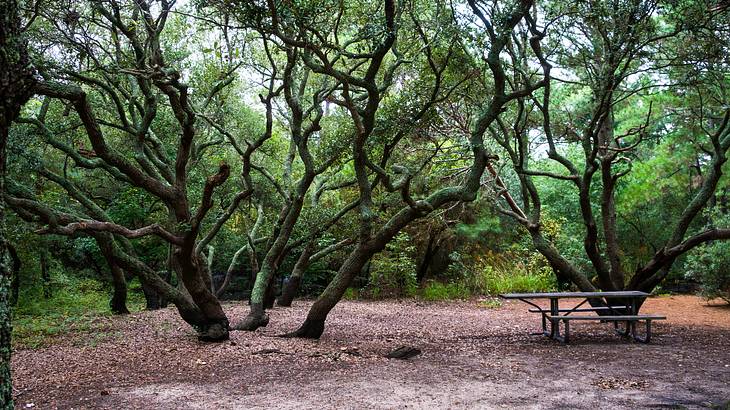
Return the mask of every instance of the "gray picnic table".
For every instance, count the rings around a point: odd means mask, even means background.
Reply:
[[[623,336],[630,336],[639,342],[649,343],[651,339],[651,320],[663,320],[667,317],[656,315],[645,315],[639,314],[640,301],[646,298],[650,294],[639,291],[600,291],[598,292],[554,292],[532,293],[508,293],[498,295],[504,299],[519,300],[534,307],[528,312],[540,313],[542,321],[542,331],[534,334],[544,335],[567,344],[570,339],[570,322],[574,320],[610,322],[614,324],[614,329]],[[560,299],[571,299],[578,298],[583,300],[569,308],[560,308]],[[637,335],[636,328],[636,323],[642,321],[646,323],[646,332],[643,338]],[[550,309],[543,308],[532,300],[550,299]],[[564,323],[564,336],[560,336],[560,322]],[[619,329],[619,323],[625,323],[624,330]],[[548,333],[547,326],[548,321],[551,325]],[[588,302],[594,300],[593,305]],[[588,303],[589,303],[588,307],[582,307]]]

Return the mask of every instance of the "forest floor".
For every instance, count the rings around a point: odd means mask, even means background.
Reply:
[[[32,349],[18,348],[12,358],[16,404],[19,408],[192,409],[276,408],[283,409],[409,408],[724,408],[730,398],[730,308],[689,296],[667,296],[648,299],[641,312],[667,315],[669,320],[656,323],[652,345],[630,342],[613,334],[611,325],[577,323],[572,329],[573,343],[564,346],[542,336],[528,335],[539,327],[539,316],[527,312],[527,305],[514,301],[495,308],[483,301],[445,302],[396,301],[340,303],[332,313],[320,341],[278,338],[279,334],[293,330],[302,321],[311,302],[296,302],[292,308],[273,308],[269,326],[256,332],[233,332],[229,342],[217,344],[198,343],[193,332],[172,309],[131,314],[125,317],[100,318],[90,331],[72,333],[52,339],[46,346]],[[422,354],[409,360],[389,360],[382,356],[402,344],[421,348]],[[244,304],[226,304],[228,316],[234,321],[247,312]]]

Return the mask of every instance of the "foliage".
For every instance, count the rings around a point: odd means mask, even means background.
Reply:
[[[90,332],[97,328],[99,318],[109,317],[109,293],[105,284],[95,279],[62,270],[55,270],[51,273],[53,293],[50,298],[44,298],[42,286],[37,285],[22,289],[18,304],[13,310],[13,341],[15,348],[34,348],[44,345],[48,339],[69,333]],[[144,301],[138,283],[136,287],[131,287],[131,297],[128,303],[129,310],[138,311],[144,307]],[[35,284],[41,284],[39,279]]]
[[[725,241],[710,243],[700,247],[693,253],[688,256],[685,266],[686,272],[686,277],[700,282],[702,296],[708,299],[721,298],[730,304],[730,243]],[[721,221],[726,223],[730,218],[726,216]]]
[[[400,233],[386,247],[385,251],[375,256],[370,264],[370,274],[366,292],[374,299],[403,296],[413,296],[417,293],[416,266],[413,255],[415,250],[407,233]]]

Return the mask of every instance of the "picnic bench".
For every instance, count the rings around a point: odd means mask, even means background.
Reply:
[[[645,343],[649,343],[651,339],[651,321],[656,320],[663,320],[667,317],[658,315],[639,314],[640,301],[650,295],[648,293],[637,291],[608,291],[604,292],[556,292],[534,293],[510,293],[498,295],[504,299],[519,300],[532,306],[528,311],[541,314],[542,331],[534,334],[541,334],[564,343],[568,344],[570,340],[570,322],[575,320],[582,321],[593,321],[613,323],[615,331],[623,336]],[[560,299],[581,298],[581,302],[569,308],[560,308]],[[636,324],[644,321],[646,328],[644,337],[637,335]],[[550,299],[550,307],[545,309],[532,300]],[[564,325],[564,336],[560,335],[560,321]],[[624,329],[619,328],[620,323],[624,323]],[[549,333],[547,328],[548,322],[550,326]],[[596,313],[594,315],[584,313]]]

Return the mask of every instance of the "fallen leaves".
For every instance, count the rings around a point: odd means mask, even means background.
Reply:
[[[612,377],[601,377],[591,384],[604,390],[623,389],[646,389],[649,385],[648,381],[644,380],[635,380]]]
[[[298,302],[291,308],[270,310],[271,324],[255,332],[232,332],[230,341],[217,344],[199,344],[193,330],[181,321],[174,308],[110,318],[106,326],[120,336],[102,338],[91,344],[93,332],[77,332],[54,340],[49,348],[16,350],[13,357],[15,396],[21,409],[28,403],[38,408],[111,408],[133,390],[165,383],[158,391],[178,390],[191,400],[228,399],[237,395],[269,394],[272,400],[261,404],[282,403],[292,394],[305,395],[314,403],[331,403],[321,407],[348,407],[352,402],[337,402],[340,395],[346,400],[362,400],[363,394],[391,400],[380,407],[462,407],[493,408],[509,402],[508,407],[525,407],[537,401],[546,402],[545,380],[560,384],[567,394],[586,400],[605,400],[600,407],[626,407],[617,397],[630,394],[636,401],[661,391],[666,396],[707,400],[699,395],[713,388],[720,394],[730,395],[727,385],[730,356],[730,340],[724,336],[730,329],[730,314],[698,305],[693,297],[678,297],[670,301],[660,298],[647,300],[647,309],[669,315],[668,323],[656,324],[654,345],[631,344],[607,331],[605,325],[583,325],[569,349],[544,337],[528,335],[539,326],[539,320],[521,305],[506,303],[500,308],[483,309],[470,302],[417,303],[410,301],[341,302],[331,314],[321,341],[275,337],[296,328],[306,315],[310,302]],[[415,346],[426,353],[410,364],[382,357],[399,346]],[[240,303],[224,305],[229,318],[243,317],[248,307]],[[680,312],[688,316],[697,315],[695,325],[672,322]],[[623,377],[629,364],[640,371]],[[198,408],[216,408],[203,400]],[[445,402],[418,402],[429,397]],[[553,401],[544,405],[558,407],[562,403]],[[508,401],[522,397],[529,402]],[[584,407],[596,407],[589,401]],[[485,397],[494,401],[480,402]]]

